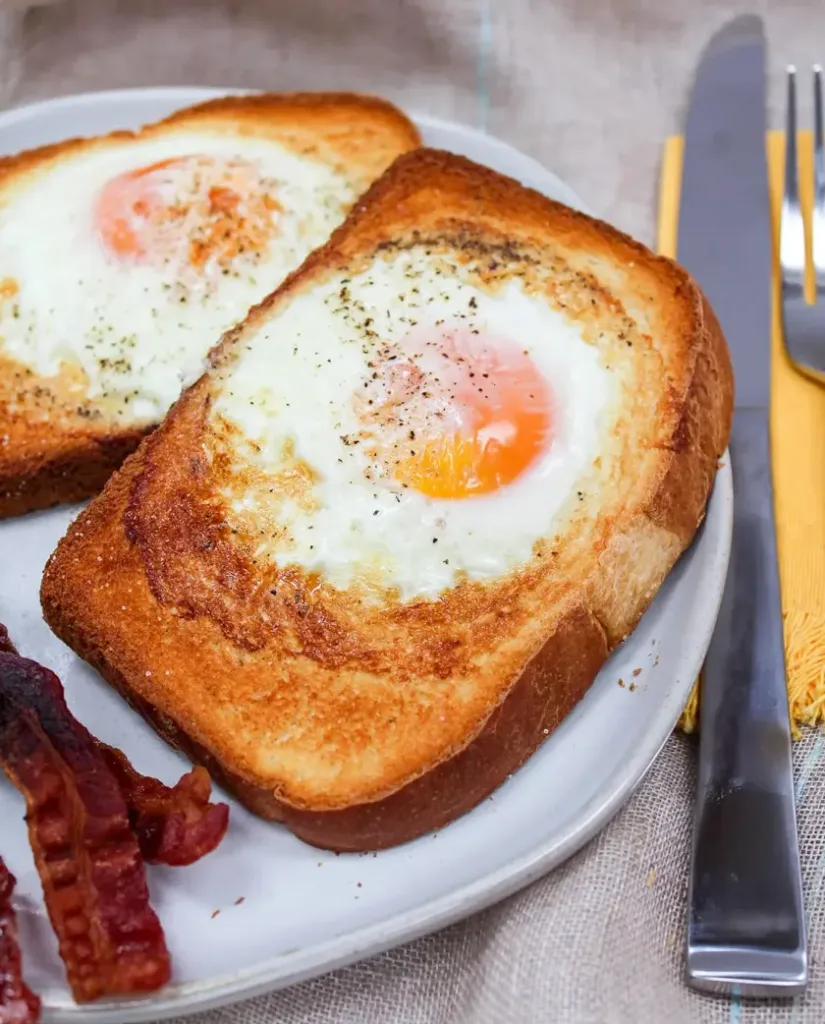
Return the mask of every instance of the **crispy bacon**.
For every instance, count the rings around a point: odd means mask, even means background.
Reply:
[[[0,652],[4,652],[16,654],[16,650],[9,637],[6,627],[0,623]]]
[[[22,979],[21,958],[17,940],[17,929],[14,911],[11,905],[11,897],[15,884],[14,878],[0,857],[0,1024],[35,1024],[40,1014],[40,999],[31,992]],[[0,626],[0,644],[5,632]]]
[[[69,713],[58,677],[40,665],[11,653],[0,653],[0,764],[26,798],[29,837],[44,890],[46,906],[57,937],[72,993],[79,1003],[107,995],[156,990],[170,979],[170,961],[160,923],[150,905],[143,862],[119,783],[87,731]]]
[[[191,864],[217,847],[228,828],[229,810],[227,804],[210,804],[211,780],[205,768],[197,767],[182,777],[176,785],[170,788],[158,780],[138,773],[123,753],[98,741],[98,747],[119,784],[128,805],[130,820],[145,860],[175,866]]]

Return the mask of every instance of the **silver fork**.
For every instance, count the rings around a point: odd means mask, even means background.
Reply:
[[[804,290],[806,262],[805,230],[798,189],[796,92],[796,72],[794,66],[787,69],[787,89],[785,179],[780,232],[781,302],[783,334],[787,352],[798,369],[825,384],[825,146],[823,142],[823,103],[822,68],[816,64],[813,69],[814,111],[814,194],[812,217],[812,249],[817,301],[812,305],[806,301]]]

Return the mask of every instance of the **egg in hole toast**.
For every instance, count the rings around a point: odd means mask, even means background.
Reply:
[[[95,493],[121,461],[162,418],[183,387],[201,375],[209,347],[222,332],[240,320],[341,223],[354,201],[396,157],[420,144],[416,126],[384,100],[350,93],[232,95],[188,108],[135,132],[119,131],[102,137],[71,140],[0,159],[0,518],[83,498]]]
[[[611,651],[630,633],[701,522],[730,426],[733,384],[727,349],[711,309],[687,273],[613,229],[458,156],[423,149],[399,158],[358,203],[342,227],[213,349],[210,367],[75,522],[47,565],[40,594],[46,620],[59,637],[96,668],[168,741],[205,766],[253,812],[285,824],[308,843],[339,850],[372,850],[408,841],[469,811],[530,756],[582,697]]]

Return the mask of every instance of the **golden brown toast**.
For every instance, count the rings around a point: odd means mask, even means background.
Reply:
[[[377,849],[409,840],[470,810],[530,756],[582,697],[612,649],[632,630],[700,523],[728,436],[732,405],[732,373],[720,326],[688,273],[611,228],[460,157],[423,149],[400,158],[365,195],[340,229],[214,349],[210,367],[75,522],[47,565],[42,586],[44,617],[56,634],[92,665],[171,743],[205,766],[253,812],[285,824],[311,844],[342,850]],[[502,573],[473,568],[476,551],[456,532],[453,549],[469,559],[441,591],[411,597],[392,581],[415,576],[439,538],[424,532],[414,560],[393,562],[393,553],[349,582],[331,549],[328,573],[311,565],[310,545],[299,549],[300,516],[294,503],[326,486],[310,465],[268,475],[242,445],[260,446],[227,425],[218,412],[241,385],[249,359],[271,357],[282,375],[321,334],[295,338],[295,315],[315,316],[324,296],[340,295],[345,319],[367,293],[371,275],[392,277],[399,265],[409,275],[419,265],[474,291],[456,316],[519,293],[559,331],[613,398],[584,412],[602,425],[567,494],[544,496],[556,506],[544,532]],[[468,498],[474,509],[493,508],[500,549],[519,553],[514,539],[537,503],[507,498],[534,479],[528,473],[494,494]],[[258,488],[269,494],[276,527],[294,524],[285,549],[268,540],[267,507],[233,500]],[[463,513],[468,501],[417,498],[416,515]],[[373,367],[383,342],[369,307],[362,349]],[[324,415],[321,375],[316,393],[296,396],[310,412],[305,436]],[[330,532],[360,491],[341,487]],[[329,440],[341,464],[358,439],[334,436]],[[389,533],[400,550],[417,527]],[[386,331],[395,329],[399,315],[387,309]],[[397,490],[401,509],[411,492]]]
[[[400,111],[381,99],[353,94],[256,94],[218,99],[178,112],[137,132],[119,131],[103,137],[71,140],[0,159],[0,518],[92,495],[159,419],[177,395],[171,387],[179,371],[184,383],[199,376],[208,347],[265,295],[340,223],[357,197],[399,155],[420,144],[416,128]],[[106,267],[113,262],[96,237],[90,209],[98,194],[82,187],[103,168],[113,175],[208,146],[243,153],[251,146],[274,167],[273,220],[281,234],[270,241],[264,261],[253,264],[249,253],[221,266],[226,278],[219,278],[209,310],[197,293],[186,308],[203,307],[200,320],[176,324],[180,285],[174,265],[159,268],[160,298],[151,297],[153,320],[137,314],[149,303],[128,267],[108,280]],[[160,321],[169,328],[158,344],[165,352],[197,333],[201,350],[167,354],[166,385],[152,408],[138,411],[134,401],[149,378],[136,366],[132,392],[114,370],[148,350]],[[226,302],[226,283],[250,272],[250,285]],[[99,325],[123,335],[93,360],[101,342]],[[93,247],[103,261],[98,273],[84,256]],[[297,207],[278,206],[282,183]],[[93,376],[103,364],[100,386],[92,389]],[[317,188],[304,172],[319,169]],[[124,309],[117,319],[113,312],[119,300]],[[284,152],[292,163],[280,168]],[[69,350],[59,347],[68,334]],[[43,346],[52,353],[44,363]]]

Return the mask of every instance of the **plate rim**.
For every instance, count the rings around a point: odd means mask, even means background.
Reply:
[[[717,567],[717,575],[709,579],[704,612],[698,614],[691,641],[679,656],[679,664],[691,670],[678,673],[678,682],[668,691],[646,735],[654,740],[638,745],[610,786],[592,797],[561,834],[478,879],[394,917],[261,962],[251,968],[194,982],[172,983],[155,995],[100,1005],[43,1006],[43,1021],[55,1024],[79,1024],[79,1020],[123,1024],[139,1024],[212,1009],[253,998],[333,971],[449,926],[496,903],[538,880],[578,851],[604,827],[625,804],[657,758],[677,722],[704,657],[716,621],[730,553],[733,513],[733,491],[729,452],[725,453],[717,473],[712,496],[720,522],[712,564]],[[56,108],[134,100],[139,98],[180,100],[181,106],[222,95],[255,93],[261,90],[192,85],[143,87],[85,91],[14,106],[0,112],[0,135],[8,128]],[[554,186],[564,202],[587,213],[591,212],[574,190],[538,161],[509,144],[474,127],[435,116],[406,111],[418,126],[445,129],[506,153],[517,154],[523,166],[529,163]]]

